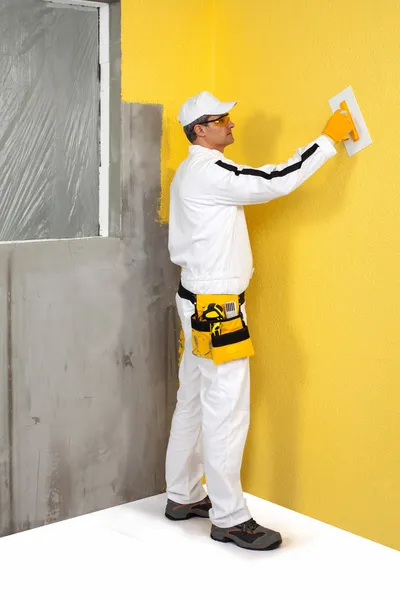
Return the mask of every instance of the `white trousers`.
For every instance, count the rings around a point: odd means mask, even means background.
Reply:
[[[182,504],[192,503],[202,500],[206,494],[200,480],[205,472],[208,492],[212,503],[210,518],[215,525],[225,528],[242,523],[251,518],[241,487],[240,475],[243,453],[249,425],[250,405],[250,382],[249,359],[240,359],[216,366],[212,360],[197,357],[192,353],[191,326],[190,318],[194,311],[193,303],[176,295],[176,302],[185,338],[185,345],[179,372],[180,385],[177,396],[177,403],[173,418],[166,462],[167,498]]]

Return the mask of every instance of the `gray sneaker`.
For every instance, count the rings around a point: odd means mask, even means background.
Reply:
[[[209,498],[207,495],[202,501],[190,504],[179,504],[169,499],[167,501],[165,516],[169,519],[175,521],[186,520],[196,516],[204,518],[208,518],[209,514],[208,513],[212,506]]]
[[[280,533],[260,526],[253,518],[241,524],[228,528],[222,528],[212,525],[211,532],[211,537],[213,540],[225,543],[232,542],[241,547],[246,549],[257,550],[271,550],[276,548],[281,545],[282,541]]]

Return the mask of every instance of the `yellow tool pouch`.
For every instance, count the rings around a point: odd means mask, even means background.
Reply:
[[[192,351],[197,356],[213,360],[215,364],[221,364],[242,358],[246,358],[254,355],[254,350],[248,329],[240,309],[238,295],[222,295],[196,295],[196,312],[191,316],[192,332]],[[223,307],[228,303],[235,303],[237,315],[230,318],[225,318]]]

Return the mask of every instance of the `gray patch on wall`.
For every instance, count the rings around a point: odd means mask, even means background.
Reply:
[[[12,421],[7,418],[9,408],[7,402],[9,355],[4,335],[0,341],[0,536],[159,493],[164,490],[164,460],[177,387],[177,347],[179,331],[174,303],[179,274],[168,258],[167,227],[158,223],[158,200],[160,193],[160,162],[162,106],[122,104],[121,180],[122,184],[122,239],[101,238],[0,244],[0,331],[6,331],[8,317],[12,339]],[[7,279],[11,281],[12,303],[7,302]]]
[[[167,251],[167,227],[158,223],[157,201],[160,196],[160,177],[153,174],[160,174],[160,158],[162,127],[162,107],[155,105],[122,104],[121,184],[122,188],[122,228],[124,263],[130,275],[124,286],[124,312],[126,316],[121,334],[123,353],[123,403],[130,421],[137,425],[130,439],[130,454],[138,459],[127,463],[127,471],[121,479],[134,482],[142,479],[144,486],[139,495],[150,495],[154,489],[160,490],[164,489],[164,464],[169,425],[176,397],[177,365],[177,344],[178,328],[175,315],[174,298],[178,283],[178,273],[176,267],[170,262]],[[139,498],[138,491],[133,488],[119,492],[124,499]],[[157,147],[157,152],[150,150]]]

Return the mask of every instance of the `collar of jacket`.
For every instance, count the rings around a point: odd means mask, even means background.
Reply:
[[[193,145],[189,147],[189,155],[202,155],[210,157],[210,156],[214,156],[218,158],[218,159],[225,158],[224,154],[219,151],[215,149],[211,149],[198,145]]]

